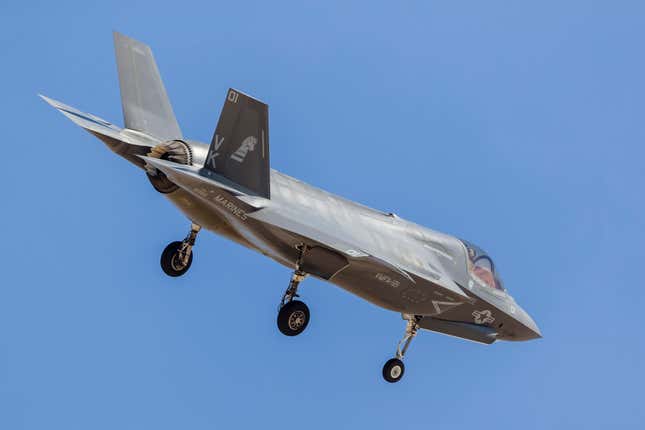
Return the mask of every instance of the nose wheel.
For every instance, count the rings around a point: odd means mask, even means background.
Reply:
[[[383,372],[382,370],[383,377],[387,382],[392,383],[398,382],[403,376],[405,371],[405,367],[403,361],[397,358],[392,358],[387,361],[383,367]]]
[[[192,249],[195,243],[196,238],[201,228],[199,225],[193,223],[191,226],[191,230],[187,236],[183,241],[177,241],[169,243],[162,253],[160,261],[162,270],[169,276],[174,277],[178,277],[186,273],[192,264],[193,256]]]
[[[277,319],[277,325],[280,332],[287,336],[296,336],[303,332],[309,323],[310,315],[309,309],[305,303],[294,298],[299,297],[297,293],[299,284],[306,278],[307,274],[300,269],[307,249],[306,245],[299,245],[300,254],[296,263],[296,269],[291,278],[289,285],[282,298],[279,308]]]
[[[419,327],[418,323],[420,318],[416,316],[408,315],[404,315],[404,318],[407,319],[406,331],[404,336],[398,344],[397,346],[396,357],[389,359],[383,367],[382,374],[385,380],[390,383],[395,383],[402,379],[405,372],[405,367],[403,361],[404,356],[412,340],[417,334]]]

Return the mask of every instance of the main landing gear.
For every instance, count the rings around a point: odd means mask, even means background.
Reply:
[[[412,340],[417,334],[419,327],[418,322],[420,317],[409,315],[404,315],[404,317],[407,321],[406,331],[404,336],[398,344],[395,358],[388,360],[383,367],[382,373],[385,380],[390,383],[398,382],[403,376],[405,371],[405,367],[403,361],[404,356]]]
[[[299,285],[306,277],[307,273],[303,271],[302,267],[307,249],[306,245],[302,244],[297,246],[300,253],[288,287],[282,296],[277,317],[277,325],[280,332],[287,336],[297,336],[305,330],[310,320],[310,311],[305,303],[294,299],[300,297],[297,293]],[[201,227],[193,222],[190,231],[183,241],[176,241],[169,244],[164,250],[161,256],[161,267],[166,274],[172,277],[178,277],[187,272],[191,265],[193,257],[192,250]],[[403,358],[412,340],[418,333],[420,317],[404,314],[403,317],[407,323],[404,337],[398,343],[395,357],[388,360],[384,365],[382,370],[383,378],[390,383],[398,382],[403,376],[405,371]]]
[[[295,336],[303,332],[309,323],[310,313],[307,306],[304,302],[293,299],[298,297],[297,291],[299,284],[306,278],[307,274],[300,269],[302,265],[307,249],[306,245],[301,245],[297,246],[300,254],[296,264],[296,268],[292,276],[288,287],[282,297],[277,318],[277,323],[279,331],[287,336]]]
[[[160,262],[162,269],[168,276],[175,277],[181,276],[188,271],[192,263],[193,256],[192,249],[198,234],[201,229],[199,225],[192,223],[190,232],[183,241],[175,241],[166,246],[161,256]]]

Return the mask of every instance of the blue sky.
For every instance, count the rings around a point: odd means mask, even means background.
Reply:
[[[606,1],[198,2],[3,2],[0,6],[0,41],[3,141],[2,280],[0,284],[0,429],[274,428],[301,425],[310,428],[568,429],[643,428],[642,385],[645,380],[643,320],[645,289],[641,274],[645,225],[643,213],[645,62],[643,55],[645,4],[635,1]],[[122,120],[111,33],[114,29],[151,44],[185,136],[209,142],[227,87],[234,86],[271,104],[272,167],[327,190],[475,242],[493,254],[512,295],[538,321],[544,340],[483,346],[429,332],[417,336],[408,355],[405,380],[392,386],[381,381],[381,366],[392,354],[405,326],[399,315],[377,308],[323,281],[308,278],[301,291],[312,312],[312,322],[302,337],[284,338],[275,327],[276,306],[290,276],[288,269],[210,233],[200,235],[191,272],[181,279],[166,278],[159,268],[158,257],[166,243],[184,237],[189,224],[138,172],[36,97],[40,92],[121,125]]]

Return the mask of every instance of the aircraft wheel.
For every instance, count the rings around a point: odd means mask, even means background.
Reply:
[[[399,381],[404,375],[405,367],[403,363],[400,359],[396,358],[392,358],[385,363],[382,373],[385,380],[390,383],[394,383]]]
[[[277,324],[280,332],[287,336],[295,336],[303,332],[308,325],[310,314],[309,310],[306,304],[300,301],[295,300],[287,303],[278,311]]]
[[[188,271],[192,263],[193,256],[192,249],[188,251],[190,252],[186,265],[182,261],[182,256],[180,252],[184,243],[180,241],[175,241],[166,246],[161,256],[160,262],[162,269],[168,276],[175,277],[181,276]]]

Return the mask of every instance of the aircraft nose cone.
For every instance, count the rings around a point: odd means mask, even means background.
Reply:
[[[542,338],[542,334],[539,328],[533,319],[527,314],[527,319],[524,323],[524,325],[528,328],[534,333],[536,339],[537,338]]]
[[[542,338],[542,334],[539,328],[535,322],[528,314],[528,313],[518,306],[516,313],[516,317],[517,321],[521,324],[522,328],[516,335],[517,340],[529,340],[533,339]]]

